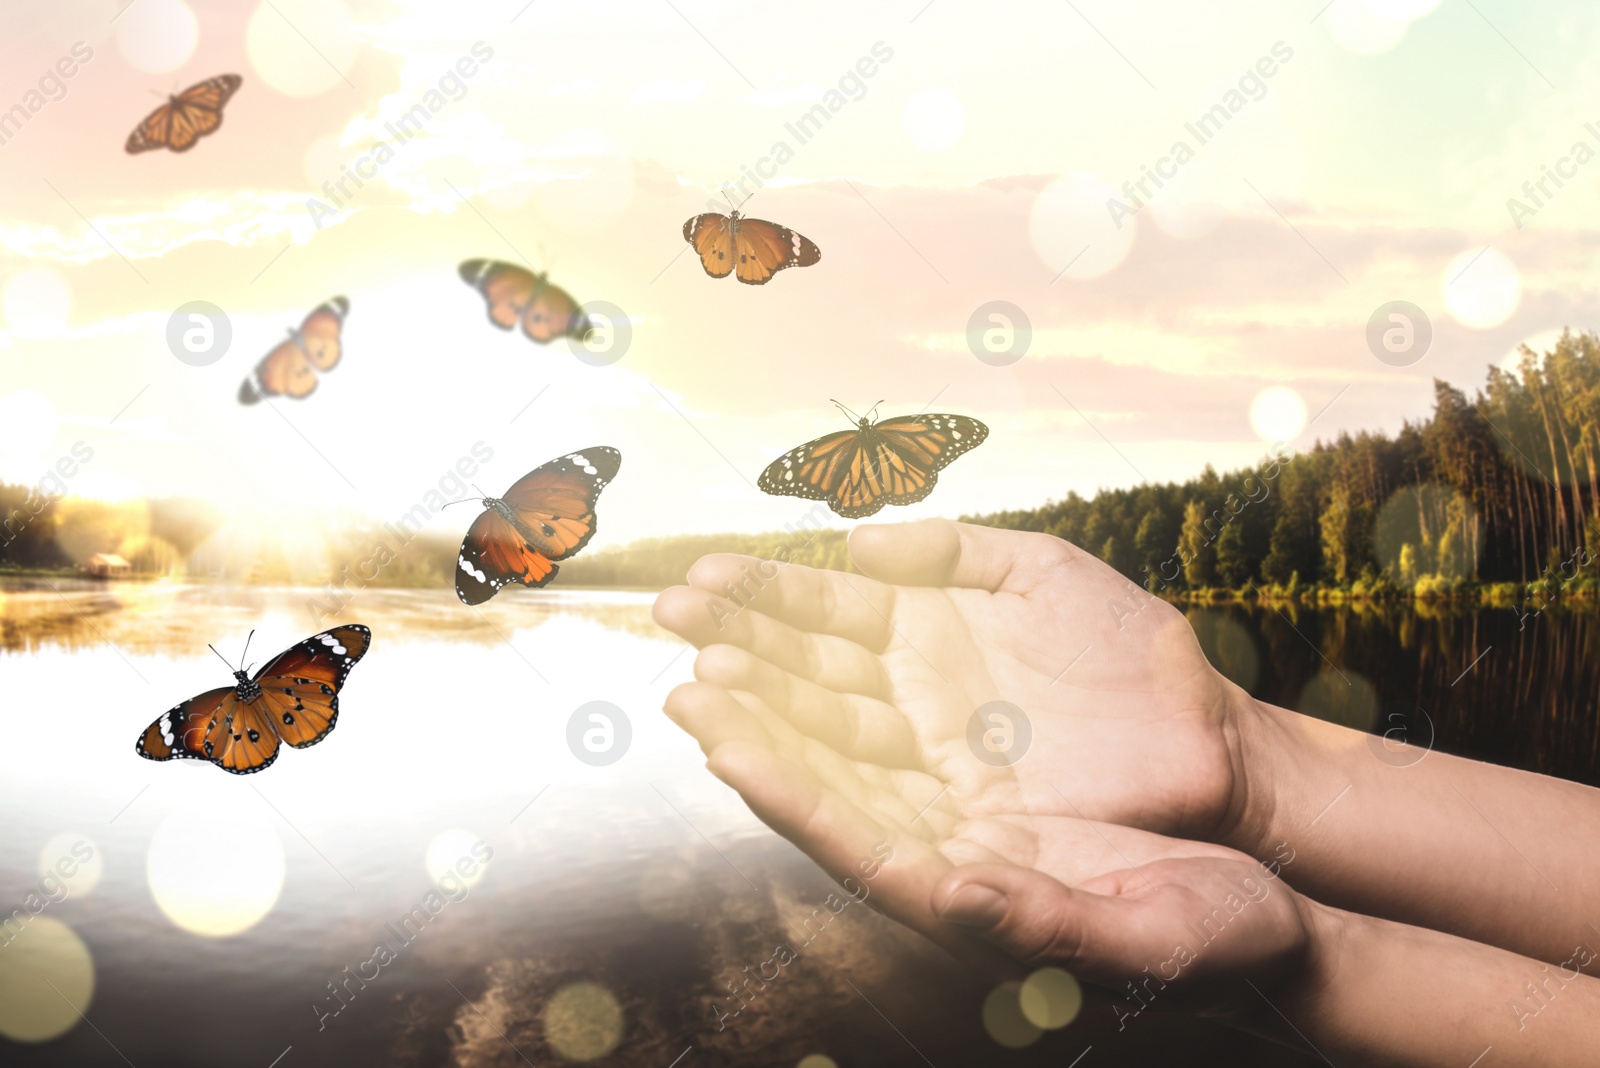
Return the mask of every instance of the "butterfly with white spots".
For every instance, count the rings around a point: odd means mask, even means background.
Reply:
[[[236,685],[212,690],[179,704],[161,716],[142,733],[135,747],[140,756],[159,762],[179,758],[207,760],[236,775],[262,771],[277,759],[281,742],[300,749],[318,744],[334,729],[338,716],[340,691],[352,667],[366,654],[371,642],[371,630],[364,625],[341,625],[299,642],[264,665],[252,678],[245,669],[234,669]]]
[[[484,603],[512,581],[531,588],[545,587],[559,571],[555,563],[573,556],[587,544],[597,529],[595,507],[599,494],[619,472],[621,453],[611,447],[595,447],[557,457],[519,479],[501,498],[483,498],[484,509],[466,533],[455,568],[457,597],[468,606]]]

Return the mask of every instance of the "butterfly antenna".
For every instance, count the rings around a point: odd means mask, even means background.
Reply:
[[[483,500],[482,496],[477,498],[463,498],[447,502],[441,507],[448,507],[454,504],[471,502],[477,500]]]
[[[738,207],[732,200],[727,191],[726,186],[720,190],[726,201],[728,202],[730,209],[736,211]]]
[[[830,399],[836,406],[854,422],[858,422],[860,417],[856,415],[853,411],[843,404],[835,399]]]
[[[250,643],[253,638],[254,630],[253,628],[249,635],[243,652],[241,655],[241,665],[244,665]],[[247,666],[244,670],[248,671]]]
[[[235,670],[230,662],[217,651],[214,646],[208,643],[208,648],[224,662],[228,667],[231,672]]]
[[[868,414],[868,418],[871,419],[874,417],[879,406],[883,403],[885,399],[880,399],[879,401],[874,403]]]

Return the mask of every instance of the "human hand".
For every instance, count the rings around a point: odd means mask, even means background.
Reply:
[[[665,590],[656,603],[656,620],[702,649],[695,663],[696,678],[730,691],[749,693],[802,734],[846,759],[876,767],[914,811],[931,802],[928,819],[966,828],[948,848],[956,862],[1003,859],[1066,877],[1065,867],[1052,862],[1051,819],[1094,820],[1193,839],[1228,841],[1246,798],[1238,719],[1255,706],[1209,665],[1184,617],[1090,555],[1054,537],[937,521],[859,527],[851,539],[852,556],[867,577],[726,555],[704,557],[690,570],[689,585]],[[968,746],[968,722],[979,707],[997,699],[1016,705],[1032,723],[1031,747],[1015,763],[991,766]],[[668,712],[682,717],[704,693],[689,686],[669,697]]]

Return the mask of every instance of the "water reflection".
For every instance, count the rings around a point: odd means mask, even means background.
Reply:
[[[1510,609],[1465,610],[1447,603],[1397,606],[1356,605],[1314,610],[1293,603],[1266,610],[1235,605],[1188,611],[1211,662],[1250,692],[1271,702],[1379,733],[1403,726],[1426,738],[1431,723],[1440,750],[1600,786],[1600,620],[1586,612],[1554,610],[1527,619]],[[1240,652],[1238,634],[1248,636],[1252,652]]]
[[[772,981],[747,988],[737,1018],[731,991],[838,888],[807,859],[763,827],[705,768],[698,746],[658,713],[666,693],[692,673],[681,642],[653,627],[647,594],[572,591],[496,598],[479,616],[446,591],[365,591],[335,621],[372,625],[374,646],[346,683],[338,729],[314,749],[289,751],[264,775],[235,778],[201,762],[145,763],[132,752],[135,736],[168,706],[228,678],[204,644],[240,643],[253,626],[274,652],[319,627],[305,606],[311,592],[199,585],[7,584],[0,602],[0,738],[0,916],[37,888],[45,858],[82,840],[99,863],[97,888],[43,905],[39,941],[82,946],[33,956],[24,982],[11,949],[0,945],[0,1005],[56,1006],[27,1017],[68,1029],[44,1044],[22,1044],[0,1008],[0,1063],[11,1064],[269,1064],[292,1044],[294,1065],[384,1064],[398,1068],[497,1068],[525,1063],[635,1065],[753,1064],[923,1065],[917,1046],[939,1063],[1069,1064],[1093,1043],[1097,1064],[1321,1063],[1203,1021],[1152,1014],[1120,1033],[1107,996],[1087,989],[1077,1019],[1007,1053],[984,1021],[992,988],[871,909],[846,909]],[[1470,751],[1512,738],[1499,759],[1592,769],[1592,727],[1560,691],[1593,701],[1588,622],[1547,616],[1514,647],[1515,624],[1448,617],[1288,612],[1289,620],[1226,609],[1199,623],[1210,649],[1263,697],[1292,706],[1329,665],[1369,680],[1379,700],[1424,703],[1440,722],[1441,747]],[[626,712],[634,737],[623,759],[599,767],[572,750],[567,725],[576,710],[599,700]],[[1037,1032],[1075,1007],[1064,984],[1029,1011],[1020,988],[999,996],[999,1008]],[[66,1004],[38,979],[60,974],[93,1023],[51,1015]],[[41,715],[70,726],[52,747],[36,745]],[[1448,684],[1490,643],[1496,648],[1452,690]],[[478,845],[493,864],[460,866]],[[184,1027],[172,1028],[172,1005],[185,1005]],[[1502,694],[1521,678],[1521,704]],[[1590,744],[1552,749],[1564,737]]]

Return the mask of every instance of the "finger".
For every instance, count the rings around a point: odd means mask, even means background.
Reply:
[[[893,591],[883,584],[862,576],[729,554],[713,554],[701,558],[689,569],[688,584],[720,595],[737,606],[747,606],[804,631],[834,635],[856,641],[871,651],[881,650],[890,638]]]
[[[885,702],[853,694],[841,694],[783,670],[735,645],[718,644],[705,647],[696,658],[694,671],[697,678],[729,689],[746,690],[759,696],[799,731],[820,741],[847,757],[889,767],[921,768],[916,739],[905,716]]]
[[[838,881],[849,876],[860,889],[855,896],[926,936],[976,968],[996,978],[1013,978],[1020,974],[1014,963],[965,931],[941,920],[933,911],[931,892],[952,869],[949,861],[930,845],[877,821],[822,784],[812,773],[783,761],[761,748],[737,741],[716,749],[706,764],[713,774],[737,791],[759,818],[802,850]]]
[[[888,769],[849,760],[827,746],[801,734],[755,695],[730,691],[712,684],[698,681],[680,685],[669,694],[664,709],[676,723],[696,738],[706,755],[727,742],[742,742],[767,748],[782,759],[804,767],[863,810],[892,825],[906,828],[921,837],[936,841],[957,822],[945,809],[928,805],[927,798],[946,800],[941,785],[926,774]]]
[[[863,573],[890,585],[974,588],[994,592],[1005,590],[1025,591],[1085,554],[1060,538],[1040,533],[1021,532],[934,519],[910,523],[860,525],[849,535],[850,556]]]
[[[1171,948],[1168,937],[1148,922],[1148,910],[1141,902],[1073,889],[1038,871],[1009,864],[978,864],[956,868],[940,881],[931,898],[932,909],[942,920],[976,933],[1018,960],[1034,965],[1058,964],[1091,981],[1116,982]]]
[[[693,586],[676,586],[660,593],[652,613],[657,622],[699,648],[721,643],[739,646],[786,671],[834,691],[885,697],[890,689],[880,658],[856,642],[832,635],[804,631],[752,609],[744,609],[715,594]]]
[[[672,720],[699,742],[703,753],[708,754],[718,746],[728,742],[739,741],[775,748],[780,742],[722,687],[698,681],[678,685],[668,695],[664,703],[664,711]]]

